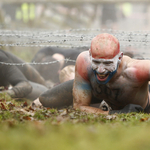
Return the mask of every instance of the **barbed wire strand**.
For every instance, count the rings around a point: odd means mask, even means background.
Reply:
[[[31,65],[47,65],[57,63],[61,61],[63,61],[67,63],[68,61],[76,63],[75,62],[77,61],[73,60],[72,60],[68,58],[64,59],[48,62],[41,62],[43,63],[39,62],[30,62],[16,63],[12,63],[4,62],[0,62],[0,64],[5,65],[14,66],[18,66]]]
[[[71,60],[73,59],[65,58],[67,59],[63,59],[49,62],[41,62],[43,63],[39,62],[30,62],[16,63],[12,63],[0,62],[0,64],[4,65],[15,66],[22,66],[23,67],[25,65],[49,65],[60,62],[60,61],[64,61],[65,63],[69,62],[67,61],[74,62],[75,64],[76,60]],[[143,58],[143,60],[150,60],[150,58]],[[138,59],[142,59],[140,58],[135,58]]]
[[[134,47],[141,48],[143,53],[144,52],[148,53],[148,51],[147,51],[150,47],[150,31],[126,31],[107,29],[87,29],[84,28],[80,29],[74,29],[64,30],[46,31],[30,30],[26,31],[20,30],[0,30],[0,38],[1,44],[0,42],[0,47],[50,47],[76,48],[89,47],[92,39],[94,37],[101,32],[105,32],[110,33],[117,37],[120,43],[121,47],[125,48],[128,47]],[[47,62],[41,63],[36,62],[18,63],[10,63],[0,62],[0,64],[7,65],[21,65],[23,66],[27,64],[32,65],[46,65],[58,62],[59,61],[55,61],[51,62]],[[71,60],[66,58],[67,59],[64,59],[65,62],[71,61],[75,62],[75,60]],[[150,59],[148,58],[143,58],[146,59]]]

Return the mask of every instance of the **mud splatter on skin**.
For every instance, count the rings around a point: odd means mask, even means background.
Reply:
[[[119,52],[120,46],[118,40],[113,36],[106,33],[105,34],[101,34],[97,36],[94,38],[93,39],[91,43],[92,58],[93,57],[97,59],[100,58],[110,59],[117,55]]]

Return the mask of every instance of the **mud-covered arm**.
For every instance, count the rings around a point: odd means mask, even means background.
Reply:
[[[73,89],[73,107],[76,109],[80,109],[80,110],[88,113],[99,114],[108,114],[108,111],[104,111],[98,108],[92,107],[90,106],[92,95],[92,91],[91,87],[89,83],[82,79],[81,78],[81,77],[76,76],[76,79],[74,80]]]
[[[75,77],[73,87],[73,107],[76,109],[80,109],[80,110],[88,113],[101,114],[108,114],[108,111],[104,111],[98,108],[91,107],[90,105],[92,97],[92,88],[89,81],[87,76],[88,72],[88,68],[87,70],[89,63],[88,65],[88,60],[86,58],[88,57],[86,53],[82,52],[78,57],[76,61],[75,73]]]
[[[11,96],[11,97],[16,98],[21,98],[25,97],[32,91],[32,87],[29,83],[28,81],[19,69],[15,66],[0,65],[1,75],[1,79],[5,80],[4,81],[5,84],[6,82],[10,84],[11,86],[12,84],[12,89],[4,91],[5,92]]]
[[[44,78],[43,78],[37,70],[33,67],[27,64],[28,65],[19,66],[19,68],[26,78],[31,81],[34,82],[44,85],[46,85]]]
[[[20,82],[11,89],[4,91],[6,93],[13,98],[23,98],[27,97],[27,95],[31,93],[32,89],[32,86],[26,81],[22,81],[24,82]]]

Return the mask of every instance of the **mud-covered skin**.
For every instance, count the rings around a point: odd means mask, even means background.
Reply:
[[[91,42],[91,46],[89,50],[81,53],[78,57],[76,61],[75,78],[73,86],[73,105],[75,109],[77,108],[81,110],[89,113],[104,114],[108,114],[108,110],[106,113],[102,110],[97,108],[93,108],[89,106],[92,98],[92,94],[99,99],[105,100],[110,106],[114,110],[121,110],[118,112],[124,112],[124,110],[128,112],[127,108],[137,112],[139,110],[148,108],[149,92],[148,83],[150,79],[150,60],[138,60],[132,59],[127,56],[123,56],[123,54],[120,50],[120,44],[117,38],[110,34],[106,33],[102,33],[93,38]]]
[[[10,90],[3,91],[7,93],[12,97],[21,98],[25,97],[32,92],[33,88],[31,84],[30,85],[30,81],[35,82],[40,84],[45,85],[45,81],[40,75],[32,66],[26,65],[20,66],[12,65],[8,65],[0,64],[0,72],[1,70],[0,77],[0,86],[9,87],[7,86],[11,85],[14,87]],[[0,58],[1,62],[12,63],[23,63],[23,61],[14,55],[8,52],[1,50],[0,51]]]
[[[45,81],[41,75],[40,75],[38,71],[31,66],[27,64],[23,65],[24,66],[20,65],[16,66],[24,75],[28,80],[44,85],[45,85]],[[2,61],[3,59],[3,62],[18,63],[24,63],[24,61],[14,55],[13,54],[6,51],[0,50],[0,56]],[[12,66],[9,66],[10,69]]]
[[[69,106],[73,104],[72,89],[73,85],[73,81],[71,80],[66,82],[65,82],[56,86],[49,90],[48,90],[40,95],[39,99],[43,106],[53,108],[63,108]]]
[[[73,85],[74,80],[71,80],[67,81],[56,86],[51,89],[47,90],[47,91],[42,93],[39,97],[39,99],[41,103],[44,107],[56,108],[60,109],[61,108],[67,107],[73,105],[73,97],[72,93]],[[99,107],[100,104],[102,100],[98,99],[92,95],[91,105],[95,107]]]
[[[120,52],[119,43],[117,39],[111,35],[107,34],[103,34],[97,36],[94,42],[92,42],[90,50],[83,52],[77,57],[75,71],[75,78],[73,84],[73,92],[72,88],[68,88],[68,83],[61,84],[53,89],[55,91],[50,90],[46,92],[40,96],[40,101],[44,106],[49,107],[53,106],[54,103],[58,106],[61,99],[61,95],[65,95],[67,97],[68,91],[70,96],[69,97],[68,104],[72,98],[73,98],[73,106],[75,109],[79,109],[88,113],[103,114],[108,114],[108,111],[104,111],[98,108],[95,108],[90,106],[93,101],[93,98],[97,100],[93,103],[101,103],[101,100],[105,100],[110,106],[114,110],[120,110],[119,113],[121,112],[125,113],[125,112],[133,111],[137,112],[139,110],[135,108],[143,108],[141,109],[147,108],[149,94],[148,89],[148,83],[150,79],[150,60],[138,60],[132,59],[127,56],[123,56],[123,52]],[[108,69],[107,64],[111,65],[111,63],[113,64],[112,59],[117,56],[117,60],[116,62],[117,68],[115,73],[107,83],[103,84],[97,81],[97,79],[100,81],[104,81],[108,79],[110,73],[106,73]],[[95,69],[97,70],[96,75],[93,70],[92,63],[97,63]],[[91,55],[94,59],[98,59],[98,61],[91,62]],[[69,90],[61,90],[62,89],[68,89]],[[71,95],[72,90],[73,97]],[[112,60],[109,62],[110,58]],[[63,104],[61,102],[61,107]]]
[[[148,60],[134,60],[127,56],[124,56],[121,63],[118,68],[117,72],[111,80],[106,84],[105,85],[99,84],[97,82],[91,67],[89,53],[88,51],[85,52],[83,52],[78,56],[76,64],[76,75],[74,83],[73,91],[74,103],[74,107],[77,108],[81,108],[81,110],[84,110],[88,112],[104,113],[105,114],[102,110],[98,109],[92,111],[92,107],[88,107],[91,102],[91,98],[92,92],[95,97],[96,97],[100,99],[104,99],[109,105],[113,110],[117,110],[121,109],[127,105],[128,104],[136,104],[141,106],[145,108],[147,103],[148,97],[148,82],[150,79],[149,67],[150,61]],[[82,62],[82,66],[80,65]],[[148,66],[144,65],[147,64]]]

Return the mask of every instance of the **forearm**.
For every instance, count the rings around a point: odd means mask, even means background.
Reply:
[[[108,111],[104,111],[98,108],[96,108],[89,106],[78,106],[80,107],[76,107],[76,110],[78,108],[80,110],[87,113],[98,114],[104,114],[108,115],[109,112]]]
[[[34,82],[44,85],[45,85],[45,80],[44,79],[36,69],[29,65],[25,65],[27,66],[24,66],[24,68],[22,67],[21,69],[26,78],[31,81]]]

